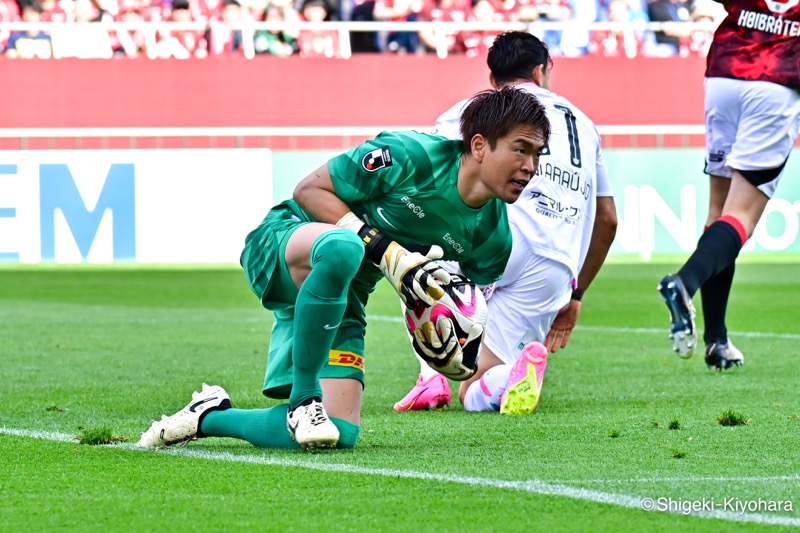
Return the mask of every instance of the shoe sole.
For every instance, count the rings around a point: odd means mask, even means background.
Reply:
[[[510,415],[532,414],[537,409],[540,393],[536,386],[536,370],[532,362],[527,362],[527,376],[523,379],[506,390],[504,398],[501,404],[500,413]]]
[[[727,370],[736,366],[740,368],[743,364],[743,361],[738,359],[729,359],[725,357],[717,355],[706,355],[705,361],[709,369],[719,372],[723,370]]]
[[[192,401],[180,411],[166,418],[176,417],[180,415],[189,416],[189,413],[195,414],[200,408],[196,428],[185,423],[173,425],[168,440],[167,435],[168,426],[162,427],[156,433],[153,426],[164,421],[164,417],[159,421],[154,421],[150,428],[144,432],[135,446],[139,448],[154,448],[158,449],[178,445],[185,446],[189,441],[196,440],[202,420],[208,412],[229,409],[232,405],[228,394],[221,386],[208,386],[204,384],[205,390],[201,391],[206,395],[200,399],[193,397]],[[152,431],[152,435],[158,435],[150,439],[157,442],[144,443],[145,437]],[[211,406],[205,405],[214,400],[218,400],[218,404]]]
[[[136,447],[141,448],[164,448],[187,443],[192,440],[196,440],[196,432],[192,432],[192,428],[185,425],[178,427],[173,427],[168,435],[166,426],[157,431],[150,429],[144,434],[152,432],[148,442],[144,442],[145,436],[143,435],[141,439],[137,442]]]
[[[682,358],[686,359],[691,358],[697,345],[696,328],[694,322],[695,309],[685,290],[674,280],[669,280],[666,285],[662,281],[657,288],[669,310],[671,323],[669,336],[672,341],[673,349]]]
[[[393,408],[394,411],[399,412],[433,410],[441,410],[446,407],[450,408],[450,398],[444,395],[440,395],[435,397],[433,402],[430,402],[425,405],[417,406],[416,401],[412,401],[407,407],[402,405],[396,404]]]
[[[305,452],[306,451],[317,449],[326,449],[335,448],[338,443],[339,437],[337,436],[335,437],[327,437],[319,438],[305,442],[297,442]]]
[[[742,367],[742,361],[730,361],[724,358],[717,358],[716,362],[710,363],[708,359],[706,359],[706,364],[709,369],[714,371],[719,372],[723,370],[728,370],[734,367]]]

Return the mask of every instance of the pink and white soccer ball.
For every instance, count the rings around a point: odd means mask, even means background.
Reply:
[[[405,323],[408,331],[414,339],[414,332],[426,322],[431,322],[435,325],[439,317],[443,316],[452,320],[461,349],[456,351],[449,358],[441,359],[428,356],[415,344],[415,350],[429,365],[447,378],[458,381],[466,380],[474,374],[477,369],[478,357],[488,313],[486,301],[482,292],[473,282],[461,275],[451,274],[451,282],[444,287],[446,293],[430,307],[423,307],[417,310],[405,309]],[[437,327],[437,333],[441,334]]]

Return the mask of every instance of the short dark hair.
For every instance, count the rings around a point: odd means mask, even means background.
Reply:
[[[552,61],[547,46],[539,39],[530,33],[515,31],[511,31],[498,35],[495,39],[488,53],[487,64],[496,83],[500,85],[522,79],[531,81],[531,73],[535,67],[543,64],[547,70],[552,67]]]
[[[329,10],[328,7],[327,3],[323,0],[306,0],[302,3],[302,7],[301,10],[311,6],[321,7],[325,8],[326,12]]]
[[[186,10],[190,9],[190,5],[189,0],[173,0],[172,5],[172,10]]]
[[[474,96],[461,114],[460,129],[463,141],[462,149],[465,153],[470,151],[470,141],[475,135],[480,134],[486,138],[490,148],[494,149],[499,138],[504,136],[520,125],[528,125],[540,131],[542,135],[542,142],[547,145],[550,135],[550,124],[545,113],[544,107],[537,98],[528,92],[512,86],[507,86],[500,89],[484,91]]]
[[[43,13],[43,9],[41,5],[38,1],[34,0],[25,1],[20,3],[19,8],[20,6],[20,12],[27,10],[31,10],[41,14]]]

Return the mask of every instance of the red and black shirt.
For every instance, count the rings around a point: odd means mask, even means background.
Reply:
[[[707,59],[706,77],[722,77],[753,81],[765,81],[780,84],[800,91],[800,0],[731,0],[725,4],[728,14],[716,31]]]

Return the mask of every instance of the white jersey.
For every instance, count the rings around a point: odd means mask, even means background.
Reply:
[[[568,267],[576,280],[587,253],[593,230],[596,198],[613,196],[600,145],[600,137],[593,122],[567,100],[533,83],[524,83],[516,86],[535,96],[544,106],[551,125],[550,141],[542,156],[535,176],[515,203],[508,205],[509,221],[518,228],[532,251],[539,255],[559,262]],[[460,116],[469,99],[457,103],[440,116],[432,133],[452,138],[460,138]]]

